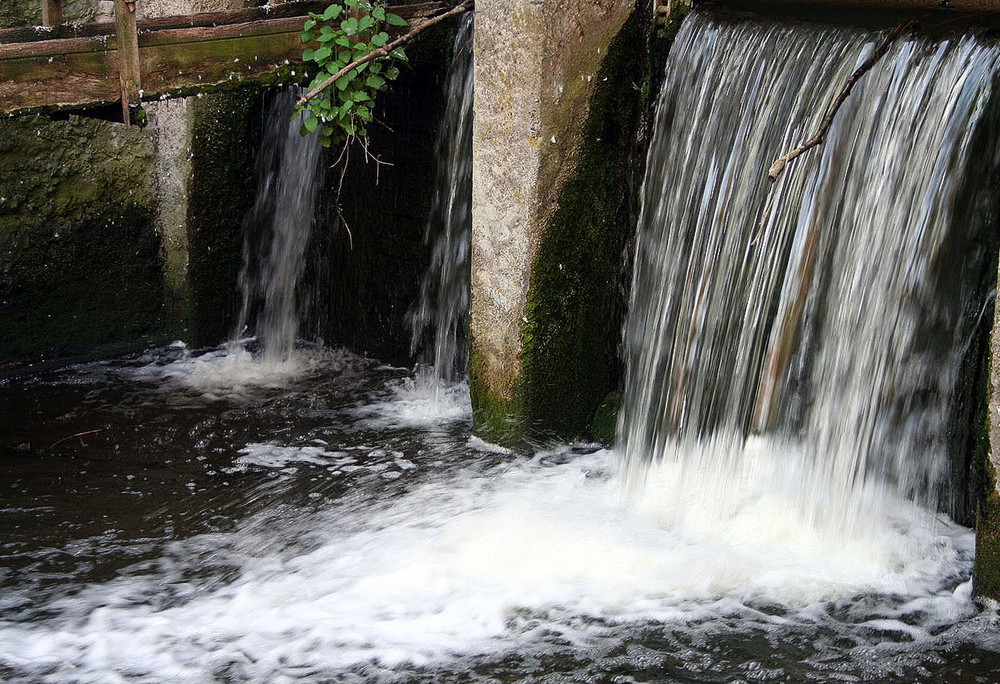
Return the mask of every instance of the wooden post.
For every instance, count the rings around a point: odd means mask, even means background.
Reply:
[[[44,26],[49,27],[59,26],[62,22],[62,0],[41,0],[42,16],[42,22]]]
[[[141,78],[137,27],[136,23],[135,2],[127,0],[114,0],[116,36],[123,118],[125,124],[130,125],[130,107],[140,105]]]

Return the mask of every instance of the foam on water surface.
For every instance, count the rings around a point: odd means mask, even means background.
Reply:
[[[570,650],[598,663],[625,635],[650,628],[696,640],[722,633],[737,641],[759,632],[779,641],[798,630],[822,636],[821,642],[848,639],[850,649],[817,644],[813,658],[863,659],[868,649],[915,654],[953,642],[959,620],[966,640],[995,638],[995,614],[978,612],[968,590],[973,538],[969,531],[914,507],[901,506],[879,540],[885,553],[872,554],[870,544],[820,550],[806,543],[813,531],[797,527],[780,501],[763,501],[701,527],[674,523],[656,495],[636,506],[622,505],[618,458],[609,451],[501,465],[455,464],[425,475],[421,485],[391,502],[365,503],[347,497],[319,511],[292,510],[261,525],[251,518],[234,533],[199,536],[173,544],[163,559],[141,571],[126,572],[108,583],[91,585],[46,607],[52,617],[30,623],[0,621],[0,661],[27,679],[104,681],[122,674],[147,681],[201,681],[213,677],[267,681],[367,672],[372,677],[427,668],[466,671],[479,660]],[[246,450],[246,459],[265,467],[346,459],[318,447],[291,451],[260,444]],[[208,557],[237,570],[233,576],[190,580],[188,570]],[[666,469],[650,478],[651,495],[674,485]]]

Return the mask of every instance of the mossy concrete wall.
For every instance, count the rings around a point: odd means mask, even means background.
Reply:
[[[1000,307],[994,307],[995,311],[991,343],[989,395],[988,400],[988,424],[989,449],[982,465],[979,502],[976,526],[976,552],[973,579],[974,592],[978,595],[1000,601]]]
[[[72,115],[62,122],[38,116],[0,121],[0,355],[0,364],[109,350],[156,334],[162,327],[162,264],[159,238],[152,223],[157,204],[152,172],[153,146],[141,130]]]
[[[473,137],[473,216],[470,374],[476,433],[488,440],[512,446],[550,436],[564,438],[584,436],[601,399],[614,385],[623,248],[630,230],[633,170],[630,156],[641,108],[646,43],[644,36],[652,17],[629,0],[564,1],[488,0],[477,4],[475,50],[476,112]]]

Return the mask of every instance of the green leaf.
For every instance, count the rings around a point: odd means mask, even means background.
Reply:
[[[371,99],[369,94],[363,90],[357,90],[352,95],[352,100],[355,102],[359,102],[370,101]]]
[[[372,122],[372,117],[370,108],[366,107],[358,107],[356,110],[357,115],[366,122]]]
[[[384,7],[379,6],[374,8],[371,13],[371,16],[375,19],[379,21],[385,21],[386,17],[386,11]]]
[[[375,47],[381,47],[387,42],[389,37],[387,33],[381,32],[372,37],[371,41],[371,45]]]
[[[313,116],[311,116],[303,121],[303,127],[310,133],[314,132],[317,128],[319,124],[319,120]]]
[[[303,30],[301,34],[301,40],[303,43],[307,43],[313,40],[314,35],[313,31]]]
[[[350,7],[355,8],[359,6],[359,4],[358,0],[345,0],[344,4],[348,7]]]
[[[371,73],[378,74],[382,72],[383,66],[379,61],[375,61],[377,62],[371,63],[370,71]]]
[[[339,35],[335,41],[336,44],[341,46],[351,48],[351,41],[344,35]]]
[[[353,106],[353,102],[348,99],[341,107],[339,113],[340,117],[343,118],[347,116]]]
[[[340,78],[335,82],[337,89],[343,91],[350,84],[353,79],[351,78],[350,74],[346,74]]]
[[[302,56],[303,61],[313,61],[315,50],[308,48],[303,51]]]
[[[350,135],[355,135],[355,127],[353,122],[349,121],[344,123],[342,127],[343,127],[346,132]]]
[[[304,23],[303,28],[304,30],[308,30],[313,29],[316,25],[317,23],[315,19],[309,19]]]
[[[362,128],[357,131],[357,133],[362,137],[367,137],[368,133],[366,128]]]
[[[350,51],[343,50],[338,52],[337,57],[338,60],[344,64],[339,68],[342,68],[352,60],[352,55]]]
[[[363,32],[367,30],[373,26],[374,22],[371,16],[365,16],[361,18],[358,24],[358,31]]]
[[[323,46],[316,50],[313,56],[313,60],[320,64],[322,64],[329,60],[332,55],[332,51],[329,47]]]
[[[408,63],[408,59],[403,49],[401,48],[397,48],[390,53],[393,58],[397,59],[404,63]]]
[[[399,76],[399,70],[396,66],[392,66],[386,69],[385,75],[388,80],[394,80]]]
[[[329,5],[321,17],[323,21],[331,21],[335,19],[340,16],[343,11],[343,7],[337,4]]]
[[[366,85],[374,89],[381,89],[385,84],[385,79],[379,76],[372,74],[370,74],[365,81]]]
[[[392,13],[387,12],[385,16],[385,21],[389,24],[395,26],[408,26],[407,22],[397,15]]]
[[[353,35],[358,32],[358,20],[354,17],[350,17],[341,22],[341,28],[348,36]]]
[[[328,136],[323,136],[321,139],[321,143],[324,148],[328,148],[332,146],[332,141],[330,137]]]

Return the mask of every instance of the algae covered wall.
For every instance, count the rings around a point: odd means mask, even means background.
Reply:
[[[976,540],[975,563],[973,574],[973,589],[977,595],[1000,601],[1000,307],[995,306],[990,350],[989,373],[988,418],[986,422],[988,435],[988,451],[984,454],[981,468],[980,495],[976,523]]]
[[[35,116],[0,121],[0,321],[0,363],[88,353],[136,342],[161,330],[162,266],[159,238],[152,224],[157,205],[152,173],[153,145],[139,129],[73,116],[61,121]]]
[[[473,139],[473,222],[470,374],[476,433],[490,441],[513,446],[551,436],[566,439],[586,436],[599,403],[617,382],[625,246],[632,231],[638,170],[635,139],[646,107],[647,32],[651,27],[651,8],[623,1],[530,3],[515,0],[478,3],[476,39],[476,114]]]
[[[188,282],[188,324],[187,341],[196,346],[214,345],[227,339],[232,332],[239,306],[237,279],[242,260],[244,217],[252,205],[256,191],[255,161],[262,136],[264,117],[271,94],[265,90],[248,88],[230,92],[214,94],[192,100],[191,175],[187,204]]]

